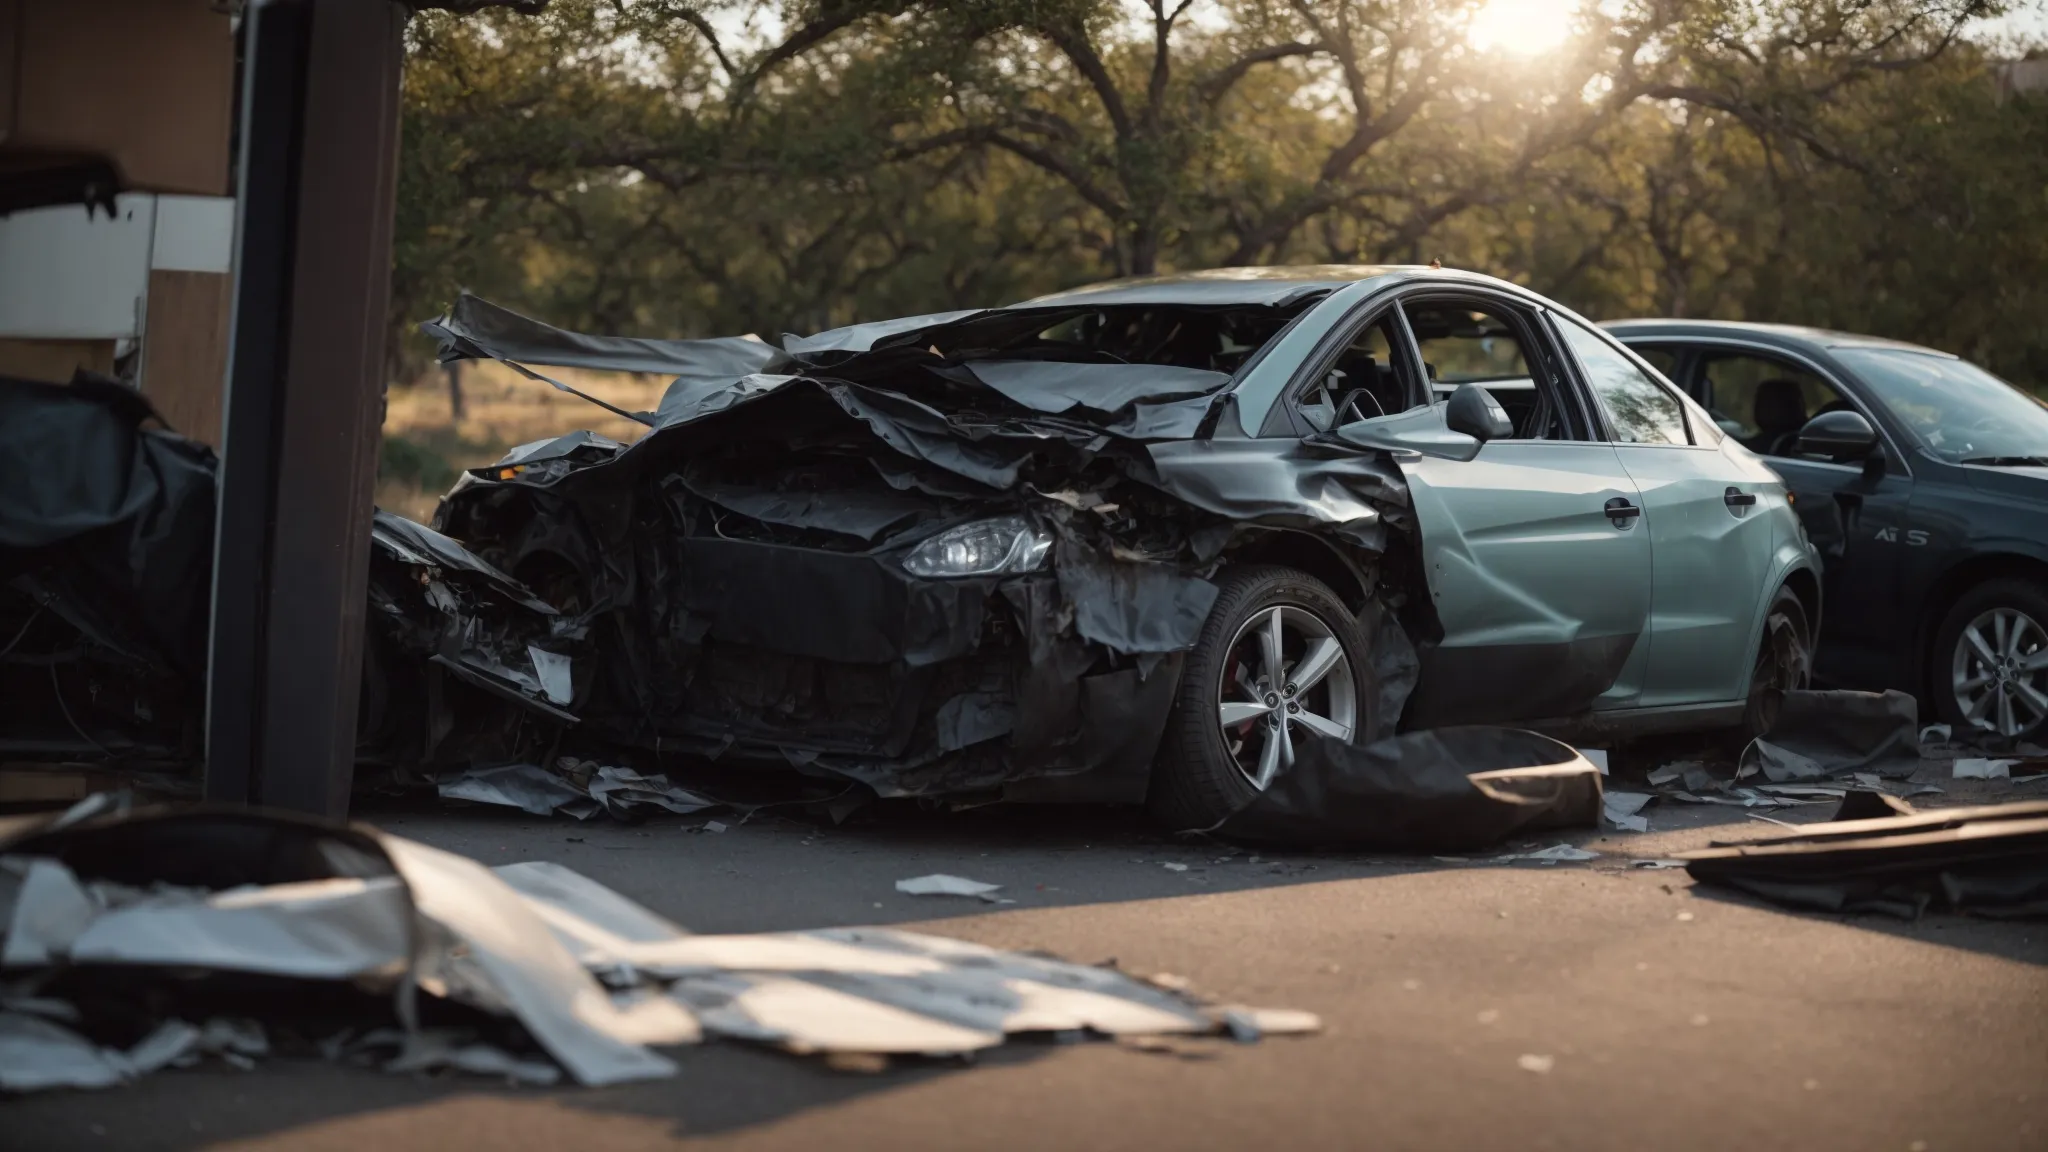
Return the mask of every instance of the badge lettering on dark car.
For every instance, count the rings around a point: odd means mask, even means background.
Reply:
[[[1904,532],[1905,542],[1910,546],[1925,546],[1929,541],[1929,533],[1925,530],[1909,529]],[[1900,530],[1895,527],[1883,527],[1877,530],[1875,539],[1896,543],[1900,541]]]

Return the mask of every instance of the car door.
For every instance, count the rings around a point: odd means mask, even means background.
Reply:
[[[1814,674],[1822,684],[1876,686],[1896,661],[1902,544],[1911,540],[1907,526],[1913,483],[1903,456],[1880,434],[1881,452],[1868,461],[1845,465],[1798,452],[1796,429],[1813,416],[1844,407],[1860,411],[1881,431],[1884,426],[1821,366],[1776,350],[1734,344],[1692,344],[1687,388],[1739,441],[1756,453],[1785,480],[1807,534],[1822,557],[1823,613]]]
[[[1639,705],[1649,708],[1737,700],[1746,693],[1762,616],[1767,609],[1777,541],[1773,518],[1760,514],[1781,496],[1759,471],[1721,453],[1722,433],[1606,334],[1563,314],[1552,314],[1559,334],[1599,407],[1622,464],[1640,491],[1653,566],[1649,661]]]
[[[1439,389],[1464,383],[1493,384],[1518,424],[1513,437],[1486,442],[1469,461],[1401,453],[1419,532],[1422,567],[1443,636],[1422,652],[1422,675],[1407,714],[1413,725],[1511,721],[1575,715],[1599,703],[1627,702],[1639,691],[1643,637],[1651,606],[1651,555],[1636,488],[1611,445],[1593,436],[1587,407],[1532,308],[1504,295],[1423,290],[1400,300],[1403,350]]]

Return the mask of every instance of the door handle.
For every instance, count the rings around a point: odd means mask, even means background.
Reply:
[[[1727,488],[1724,494],[1724,504],[1731,508],[1745,508],[1753,506],[1757,503],[1757,496],[1753,493],[1745,493],[1733,486]]]
[[[1604,514],[1620,529],[1628,526],[1627,522],[1642,515],[1642,509],[1623,498],[1618,497],[1607,500],[1603,508]]]

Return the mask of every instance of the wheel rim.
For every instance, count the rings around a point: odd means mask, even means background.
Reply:
[[[1356,726],[1357,700],[1354,676],[1341,642],[1329,625],[1307,609],[1284,604],[1259,611],[1239,627],[1228,648],[1217,693],[1219,726],[1224,743],[1242,777],[1255,789],[1263,791],[1279,773],[1293,764],[1295,739],[1309,729],[1349,742]]]
[[[1979,615],[1961,631],[1951,660],[1953,700],[1967,723],[2010,737],[2030,730],[2048,716],[2048,634],[2032,617],[2017,609],[1998,606]]]

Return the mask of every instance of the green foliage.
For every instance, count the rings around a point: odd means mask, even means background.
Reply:
[[[1972,357],[2010,378],[2048,386],[2048,332],[2038,323],[2048,286],[2048,93],[1999,100],[1982,52],[1957,34],[2001,6],[1984,0],[1641,0],[1584,7],[1574,34],[1555,53],[1523,58],[1474,50],[1464,30],[1480,0],[1206,0],[1139,5],[1097,0],[555,0],[540,15],[423,13],[411,23],[392,323],[398,335],[466,288],[565,325],[663,336],[815,330],[867,318],[999,303],[1106,276],[1232,263],[1419,261],[1435,258],[1523,281],[1597,317],[1673,313],[1827,324],[1925,341]],[[393,345],[416,367],[424,346],[403,335]]]

